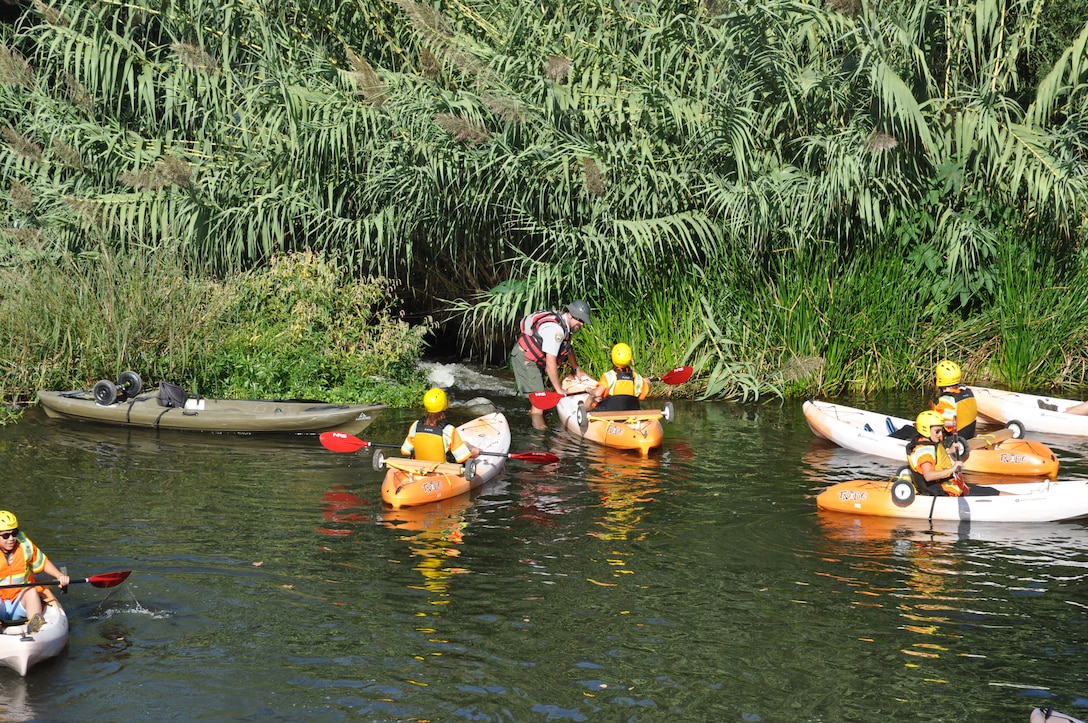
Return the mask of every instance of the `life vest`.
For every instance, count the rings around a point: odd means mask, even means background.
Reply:
[[[550,310],[545,310],[533,313],[523,319],[521,325],[521,332],[518,338],[518,343],[525,352],[526,359],[534,363],[543,370],[546,363],[546,354],[543,350],[543,341],[539,331],[540,326],[547,322],[557,323],[563,329],[564,335],[557,357],[557,362],[561,364],[566,361],[572,349],[570,338],[570,331],[562,313]]]
[[[448,441],[445,429],[452,426],[449,422],[444,420],[436,425],[427,425],[426,416],[415,422],[413,432],[410,436],[413,448],[412,454],[417,459],[438,462],[447,462]]]
[[[618,369],[614,368],[604,373],[599,383],[607,389],[607,394],[595,408],[600,411],[626,411],[639,410],[641,406],[639,401],[647,396],[649,388],[643,377],[629,368]]]
[[[970,388],[958,386],[944,387],[939,391],[939,395],[932,405],[933,409],[944,415],[946,428],[966,438],[975,436],[977,413],[977,401]]]
[[[46,560],[44,553],[21,533],[18,537],[19,545],[13,550],[10,564],[4,555],[0,554],[0,585],[21,584],[33,581],[33,572],[39,572],[44,568]],[[7,600],[15,600],[25,592],[25,588],[0,589],[0,598]]]
[[[461,439],[457,429],[449,422],[445,420],[436,425],[427,425],[425,416],[414,424],[402,448],[402,453],[410,454],[416,459],[437,462],[451,461],[461,463],[470,458],[472,453],[468,446]]]
[[[942,444],[934,442],[927,438],[917,437],[907,444],[908,467],[916,489],[921,494],[938,494],[937,489],[943,490],[948,496],[960,496],[968,493],[967,484],[958,482],[952,477],[935,482],[928,481],[916,468],[928,455],[933,458],[933,468],[939,470],[949,469],[952,465],[951,458]],[[925,447],[929,447],[931,451],[927,452]]]

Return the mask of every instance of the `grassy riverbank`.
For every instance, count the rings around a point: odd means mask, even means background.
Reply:
[[[37,390],[89,388],[99,379],[116,379],[122,370],[133,369],[148,383],[169,380],[203,396],[269,399],[319,399],[331,402],[417,404],[426,383],[417,367],[430,323],[411,326],[399,319],[393,283],[379,278],[356,280],[337,262],[306,253],[279,257],[267,268],[216,279],[188,274],[173,254],[136,252],[44,260],[0,270],[0,349],[0,392],[6,403],[30,402]]]

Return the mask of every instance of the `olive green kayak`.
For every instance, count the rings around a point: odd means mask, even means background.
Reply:
[[[154,391],[121,399],[109,404],[100,404],[90,391],[38,391],[38,399],[47,415],[53,418],[137,427],[223,432],[257,433],[262,432],[309,432],[326,430],[358,421],[372,420],[386,405],[344,405],[315,402],[275,401],[190,397],[181,405],[164,405],[160,394]]]

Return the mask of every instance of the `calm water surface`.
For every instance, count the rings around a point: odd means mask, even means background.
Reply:
[[[110,591],[76,584],[64,599],[73,626],[69,646],[58,660],[34,668],[26,679],[0,669],[0,719],[58,721],[202,720],[541,721],[1026,721],[1033,706],[1046,704],[1083,718],[1088,712],[1088,687],[1083,666],[1088,638],[1088,527],[1084,524],[930,526],[817,513],[813,495],[832,480],[890,475],[897,466],[815,442],[796,402],[745,405],[679,402],[663,448],[648,459],[580,444],[560,432],[553,412],[550,431],[535,432],[508,382],[451,366],[454,402],[484,396],[511,418],[514,451],[550,450],[563,461],[543,468],[515,461],[477,496],[410,511],[384,510],[368,452],[348,456],[324,450],[313,435],[263,437],[138,431],[55,422],[36,409],[0,432],[0,463],[6,471],[5,502],[34,540],[75,577],[132,568],[130,581]],[[1061,456],[1064,476],[1088,477],[1088,441],[1043,437]],[[414,414],[386,411],[360,436],[397,443]],[[866,400],[855,404],[913,417],[919,397]],[[474,408],[454,407],[453,422],[475,417]]]

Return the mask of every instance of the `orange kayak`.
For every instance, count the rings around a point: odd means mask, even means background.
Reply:
[[[463,494],[493,479],[503,469],[511,438],[508,422],[503,414],[495,412],[472,420],[458,427],[462,439],[468,444],[489,453],[470,460],[465,465],[385,456],[379,453],[374,454],[375,469],[387,468],[381,491],[383,501],[395,508],[426,504]]]
[[[906,462],[906,446],[914,423],[909,420],[838,404],[809,399],[802,406],[806,421],[815,435],[845,448],[902,462]],[[1054,452],[1040,441],[1011,438],[1014,430],[1000,430],[992,433],[980,434],[966,441],[971,452],[964,461],[964,472],[1008,476],[1057,477],[1060,462]]]
[[[667,403],[663,409],[601,412],[587,411],[585,405],[588,394],[575,394],[562,399],[556,407],[562,426],[574,436],[612,448],[638,451],[646,457],[650,450],[660,447],[663,441],[663,431],[662,420],[671,423],[673,416],[671,403]]]
[[[817,495],[818,509],[860,515],[870,515],[916,519],[992,522],[1039,522],[1068,520],[1088,517],[1088,480],[1041,481],[985,486],[1001,491],[997,496],[969,496],[955,497],[917,495],[913,483],[900,477],[889,480],[853,480],[832,485]]]

